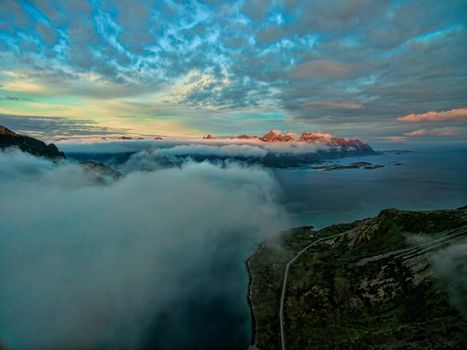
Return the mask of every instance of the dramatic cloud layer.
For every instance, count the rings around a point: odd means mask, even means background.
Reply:
[[[260,133],[274,127],[285,131],[322,130],[345,136],[399,137],[409,131],[406,124],[397,122],[396,117],[423,114],[429,111],[447,111],[465,109],[467,92],[467,32],[465,24],[467,5],[465,1],[410,0],[404,2],[393,0],[312,0],[308,1],[286,0],[173,1],[167,0],[138,3],[125,0],[113,1],[0,1],[0,113],[63,117],[78,117],[108,128],[129,129],[135,132],[201,134],[207,132],[221,134]],[[450,117],[441,118],[442,127],[448,127]]]
[[[134,348],[148,338],[156,348],[164,349],[167,343],[176,348],[187,348],[189,344],[214,344],[218,336],[227,337],[226,342],[238,340],[238,329],[232,329],[243,322],[248,339],[248,311],[245,298],[247,284],[244,261],[259,241],[288,225],[283,211],[276,203],[277,186],[272,177],[264,170],[233,165],[221,168],[208,164],[186,164],[182,167],[148,172],[133,172],[109,186],[99,186],[77,165],[59,165],[15,151],[0,153],[0,230],[3,238],[0,247],[0,342],[9,349],[42,348]],[[236,320],[231,324],[212,315],[198,326],[184,318],[197,305],[201,306],[197,314],[207,313],[215,304],[224,317],[230,315]],[[163,320],[164,332],[157,328],[159,318]]]
[[[410,132],[403,134],[406,136],[424,136],[428,135],[439,136],[452,136],[461,134],[461,130],[458,129],[453,127],[444,127],[446,128],[425,129],[420,129]]]
[[[420,122],[431,122],[429,121],[436,122],[443,121],[456,120],[467,119],[467,107],[463,107],[465,108],[454,109],[447,111],[437,112],[433,112],[435,111],[425,113],[417,114],[411,114],[398,118],[399,121],[409,122],[413,123]]]
[[[104,136],[118,134],[126,134],[126,130],[124,129],[119,130],[114,128],[111,129],[103,126],[97,126],[96,123],[90,120],[74,119],[58,117],[20,116],[0,114],[0,125],[8,125],[11,129],[20,134],[24,133],[39,138],[52,139],[55,137],[85,137],[91,135],[95,136],[100,135]]]

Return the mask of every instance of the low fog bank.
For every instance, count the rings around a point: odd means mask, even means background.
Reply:
[[[155,347],[160,349],[211,348],[238,348],[249,334],[246,301],[247,282],[243,263],[258,243],[269,235],[289,226],[286,213],[277,203],[278,186],[270,173],[258,167],[246,167],[233,163],[221,167],[212,164],[187,162],[180,166],[154,171],[134,171],[110,185],[96,185],[83,168],[69,163],[57,164],[16,151],[0,152],[0,285],[0,343],[9,349],[42,348],[46,349],[129,348]],[[222,346],[215,342],[224,341]]]
[[[192,161],[197,163],[206,161],[223,166],[227,164],[241,162],[245,165],[250,165],[257,160],[264,158],[269,152],[259,147],[254,147],[246,145],[210,146],[198,145],[180,145],[175,147],[165,148],[156,148],[144,150],[130,155],[128,159],[122,164],[118,164],[118,162],[110,162],[118,169],[126,173],[136,170],[154,170],[167,167],[180,166],[188,162]]]
[[[435,253],[430,256],[430,261],[432,264],[435,275],[439,278],[441,287],[448,293],[451,304],[459,310],[466,320],[467,318],[467,240],[462,241],[462,242],[454,244]]]
[[[241,142],[224,143],[203,141],[199,141],[195,143],[178,143],[166,141],[151,142],[143,141],[120,142],[108,144],[84,144],[66,145],[62,148],[70,159],[81,161],[90,159],[104,163],[123,171],[134,170],[135,164],[139,170],[152,170],[156,168],[178,166],[188,161],[201,162],[206,161],[220,163],[233,161],[242,162],[248,165],[255,164],[270,168],[278,168],[297,167],[312,163],[320,162],[323,158],[349,155],[358,150],[350,148],[345,150],[333,148],[322,144],[302,143],[295,142],[289,143]]]
[[[183,140],[137,141],[102,142],[100,143],[58,143],[60,149],[67,153],[133,153],[145,150],[170,149],[175,147],[177,154],[195,154],[201,152],[204,154],[209,153],[219,153],[218,149],[223,149],[224,153],[228,153],[232,156],[238,155],[238,151],[242,150],[242,156],[245,152],[247,156],[264,156],[266,152],[277,153],[313,153],[317,151],[329,149],[328,145],[317,143],[295,142],[264,142],[256,140],[225,139],[213,140],[188,140]]]

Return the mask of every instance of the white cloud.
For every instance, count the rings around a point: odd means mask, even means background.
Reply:
[[[460,108],[437,112],[435,111],[431,111],[426,113],[418,114],[409,114],[405,116],[397,118],[397,120],[401,121],[414,123],[419,122],[436,122],[447,121],[460,120],[467,119],[467,107],[463,107],[465,108]]]
[[[425,129],[420,129],[410,132],[404,133],[405,136],[456,136],[461,134],[461,130],[457,128],[453,127],[443,127],[445,128]]]
[[[277,185],[269,173],[259,168],[246,168],[234,164],[223,168],[204,163],[199,164],[187,163],[182,167],[142,173],[134,171],[113,184],[99,186],[91,183],[77,165],[58,165],[14,151],[0,154],[0,231],[2,235],[0,270],[0,323],[2,342],[8,349],[41,348],[135,348],[155,316],[166,311],[171,303],[176,303],[194,290],[201,292],[205,298],[232,288],[247,288],[239,280],[233,286],[213,278],[213,270],[222,251],[222,258],[243,271],[243,262],[259,241],[287,226],[287,217],[276,202]],[[244,296],[239,293],[239,303],[244,302]]]

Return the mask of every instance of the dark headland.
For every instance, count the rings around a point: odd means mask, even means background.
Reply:
[[[53,143],[47,144],[37,139],[27,136],[18,134],[12,131],[4,126],[0,125],[0,150],[5,149],[11,147],[18,147],[21,151],[29,153],[35,156],[43,157],[54,160],[59,159],[65,158],[64,153],[58,150],[57,146]]]

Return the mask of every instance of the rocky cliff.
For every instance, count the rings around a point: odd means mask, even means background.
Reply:
[[[122,175],[120,172],[110,167],[98,162],[88,160],[79,163],[83,168],[86,171],[87,175],[92,177],[96,183],[105,184],[111,183],[119,179]]]
[[[262,136],[248,135],[241,135],[236,137],[236,139],[258,140],[267,143],[287,143],[291,142],[302,143],[308,143],[326,146],[327,148],[342,151],[354,151],[369,154],[375,154],[374,150],[367,144],[358,139],[353,139],[337,137],[333,137],[331,134],[323,133],[305,132],[301,134],[287,133],[283,134],[278,130],[271,130]]]
[[[65,154],[58,149],[54,144],[48,144],[48,145],[41,141],[31,137],[18,134],[5,127],[0,125],[0,150],[15,147],[22,151],[33,155],[43,157],[55,161],[65,159]],[[86,159],[90,156],[85,153],[83,159],[74,159],[77,160],[81,160],[78,164],[83,168],[87,176],[89,176],[92,181],[98,184],[109,184],[119,179],[122,175],[121,173],[102,163]],[[61,162],[60,162],[60,164],[66,164]]]
[[[31,154],[37,156],[43,157],[54,160],[65,158],[64,153],[59,151],[57,147],[53,144],[47,144],[41,141],[31,137],[18,134],[1,125],[0,126],[0,150],[5,149],[11,147],[16,147],[23,151]]]
[[[467,208],[422,212],[403,211],[394,209],[384,210],[376,217],[348,224],[334,225],[315,232],[309,227],[293,229],[262,245],[248,263],[251,277],[250,298],[255,321],[255,344],[262,349],[280,349],[279,309],[285,266],[301,250],[308,247],[290,266],[284,297],[284,331],[287,349],[448,349],[467,348]],[[318,243],[309,245],[320,238],[326,238]]]

